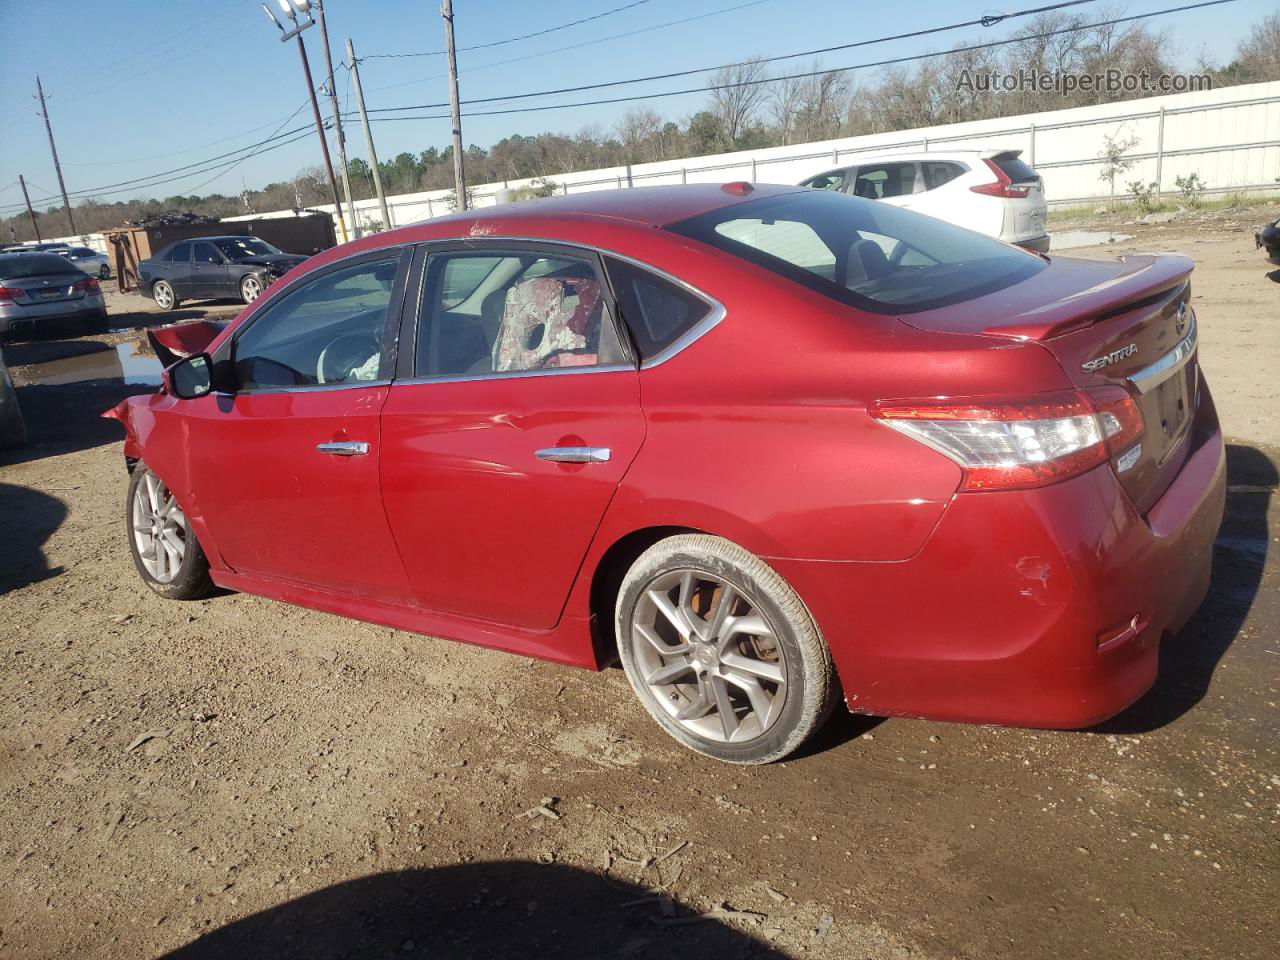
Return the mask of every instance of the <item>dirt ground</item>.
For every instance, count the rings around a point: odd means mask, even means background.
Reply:
[[[161,322],[137,297],[111,297],[118,331],[106,337],[7,347],[33,443],[0,457],[0,957],[32,957],[837,958],[1274,957],[1280,892],[1280,614],[1275,495],[1280,448],[1280,271],[1253,250],[1252,234],[1228,215],[1124,231],[1135,239],[1076,255],[1176,249],[1193,257],[1204,366],[1230,439],[1230,496],[1209,600],[1182,634],[1166,645],[1156,688],[1131,710],[1095,731],[1053,732],[837,716],[802,756],[768,768],[734,769],[683,751],[648,719],[617,668],[591,674],[232,594],[190,604],[162,601],[140,585],[125,547],[119,426],[95,415],[137,386],[110,379],[49,384],[49,360],[136,353],[140,325]]]

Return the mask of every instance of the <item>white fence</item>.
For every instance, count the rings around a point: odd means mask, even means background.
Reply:
[[[1138,139],[1127,155],[1137,163],[1117,180],[1117,194],[1123,194],[1128,181],[1155,182],[1163,193],[1176,191],[1175,178],[1195,172],[1208,186],[1208,194],[1280,190],[1280,81],[1130,101],[741,152],[554,175],[549,176],[563,193],[678,183],[735,181],[794,183],[833,167],[856,163],[859,155],[905,150],[945,151],[984,148],[1021,149],[1026,159],[1044,176],[1047,199],[1052,206],[1078,205],[1109,196],[1109,186],[1099,178],[1106,136]],[[442,190],[387,197],[393,227],[452,212],[448,191]],[[529,184],[528,180],[476,185],[469,190],[477,208],[494,204],[499,191]],[[376,198],[355,203],[362,227],[379,222],[381,215]],[[253,216],[293,216],[291,210]],[[333,205],[317,205],[314,209],[332,213]]]

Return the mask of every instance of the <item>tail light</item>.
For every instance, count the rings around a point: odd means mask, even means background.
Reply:
[[[1131,397],[1122,387],[1107,387],[1096,392],[1072,391],[1011,398],[944,398],[874,403],[869,410],[874,417],[953,460],[965,471],[960,490],[1017,489],[1042,486],[1075,476],[1106,462],[1143,434],[1141,415]]]
[[[0,300],[13,300],[23,295],[24,291],[20,289],[12,288],[8,288],[0,285]]]
[[[990,158],[986,158],[983,162],[996,177],[997,182],[971,186],[970,190],[975,193],[1003,198],[1024,198],[1029,194],[1031,183],[1014,184],[1009,176]]]
[[[97,278],[90,277],[77,282],[73,285],[73,289],[88,292],[93,292],[100,289],[100,284]]]

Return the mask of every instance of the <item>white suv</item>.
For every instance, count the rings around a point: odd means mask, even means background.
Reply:
[[[1049,250],[1050,240],[1045,230],[1046,206],[1042,178],[1020,158],[1021,150],[987,150],[977,151],[899,153],[877,156],[859,157],[857,165],[831,170],[805,180],[799,185],[838,191],[903,207],[1042,253]]]

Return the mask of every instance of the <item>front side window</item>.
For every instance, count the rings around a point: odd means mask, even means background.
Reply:
[[[544,254],[528,251],[438,253],[429,257],[425,273],[416,344],[416,377],[486,376],[570,367],[595,367],[626,362],[604,295],[604,288],[591,261],[571,255]]]
[[[196,263],[205,263],[220,264],[223,262],[213,244],[208,242],[199,242],[194,245],[194,251],[193,258]]]
[[[233,357],[237,384],[240,390],[292,388],[378,381],[386,320],[399,263],[399,256],[388,259],[369,261],[327,273],[272,300],[235,341]]]
[[[869,199],[882,199],[907,195],[916,191],[916,164],[912,162],[896,162],[859,166],[854,186],[854,195]]]
[[[858,203],[847,196],[823,191],[801,191],[723,207],[666,227],[671,230],[727,252],[838,301],[877,313],[908,313],[958,303],[1009,287],[1038,273],[1046,264],[1041,258],[988,237],[892,205]]]
[[[802,185],[817,189],[836,191],[843,191],[849,170],[835,170],[816,176],[804,181]]]

